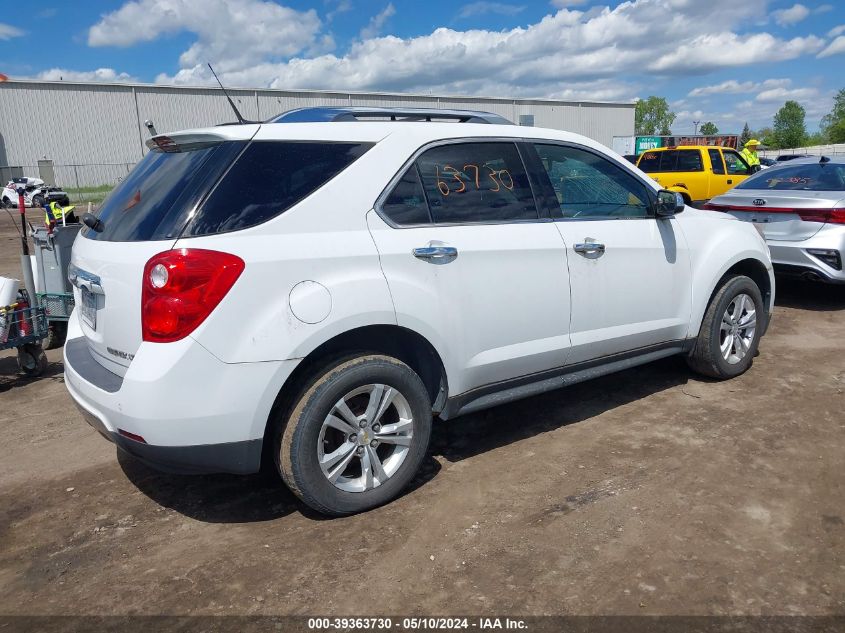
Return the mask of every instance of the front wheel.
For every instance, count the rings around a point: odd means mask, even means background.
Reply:
[[[750,366],[757,351],[761,335],[765,325],[766,313],[760,289],[750,277],[738,275],[727,279],[714,295],[707,309],[693,350],[688,358],[688,365],[695,371],[705,376],[718,379],[729,379],[744,373]]]
[[[432,414],[429,396],[419,376],[399,359],[381,355],[361,355],[334,365],[321,373],[295,404],[287,420],[274,421],[278,426],[275,455],[278,471],[289,488],[308,505],[321,513],[338,516],[360,512],[391,501],[410,483],[425,457],[431,432]]]

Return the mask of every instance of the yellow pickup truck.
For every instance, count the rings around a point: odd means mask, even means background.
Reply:
[[[724,193],[747,178],[753,171],[736,150],[730,148],[707,146],[676,146],[649,150],[641,154],[636,165],[660,184],[663,188],[678,192],[682,195],[686,204],[699,207],[710,199]]]

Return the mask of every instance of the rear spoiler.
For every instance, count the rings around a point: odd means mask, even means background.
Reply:
[[[171,153],[177,153],[185,151],[190,151],[217,144],[227,140],[226,136],[207,133],[191,133],[181,134],[170,135],[160,134],[148,139],[145,143],[148,149]]]

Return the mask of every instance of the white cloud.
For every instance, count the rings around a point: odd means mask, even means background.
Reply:
[[[775,22],[781,26],[787,26],[798,23],[806,18],[810,14],[810,10],[802,4],[796,2],[792,7],[774,11],[772,15],[774,16]]]
[[[36,76],[37,79],[48,81],[59,81],[104,82],[110,83],[117,82],[121,83],[132,82],[138,82],[137,78],[124,72],[119,73],[113,69],[109,68],[100,68],[93,71],[77,71],[59,68],[54,68],[40,72]]]
[[[389,3],[381,12],[371,18],[367,26],[362,29],[360,33],[361,40],[365,40],[373,38],[379,35],[386,21],[396,13],[396,11],[392,3]]]
[[[211,60],[227,87],[321,88],[343,90],[380,90],[558,98],[578,100],[632,100],[659,88],[660,80],[757,63],[782,61],[820,52],[826,43],[814,36],[785,39],[763,32],[737,34],[765,12],[769,0],[629,0],[613,8],[605,6],[587,10],[561,10],[527,26],[501,30],[439,28],[416,37],[374,36],[395,12],[394,4],[387,4],[343,54],[332,54],[334,42],[314,11],[300,12],[261,0],[206,0],[131,0],[93,26],[88,33],[92,45],[131,45],[183,31],[196,34],[196,42],[182,54],[176,74],[159,74],[156,82],[192,85],[213,83],[204,61]],[[690,97],[742,92],[749,82],[736,81],[693,89]],[[791,86],[752,82],[751,92]],[[334,0],[325,5],[337,12],[347,8],[349,0]],[[677,108],[694,112],[699,104],[692,103]]]
[[[525,9],[525,5],[514,5],[498,2],[478,1],[464,5],[458,15],[459,18],[465,18],[488,14],[492,13],[501,15],[512,16],[521,12]]]
[[[817,97],[819,93],[817,89],[813,88],[796,88],[792,89],[780,87],[768,90],[764,90],[755,96],[755,101],[759,102],[778,103],[782,103],[788,100],[808,100]]]
[[[818,58],[822,58],[845,52],[845,35],[840,35],[835,39],[823,50],[818,54]]]
[[[828,37],[833,38],[845,33],[845,25],[840,25],[833,28],[827,33]]]
[[[220,72],[242,69],[267,60],[280,60],[305,51],[318,42],[321,23],[314,10],[301,12],[270,2],[257,0],[133,0],[105,16],[88,31],[89,46],[109,46],[126,47],[183,31],[189,31],[197,35],[197,39],[179,58],[182,69],[205,65],[208,60],[214,63]]]
[[[829,12],[835,8],[829,4],[822,4],[815,8],[813,11],[814,14],[821,14]]]
[[[692,97],[698,97],[707,96],[715,94],[742,94],[771,89],[786,88],[790,86],[792,82],[790,79],[782,78],[784,79],[768,79],[761,82],[745,81],[747,82],[739,82],[735,80],[728,80],[716,85],[705,86],[696,88],[687,94]]]
[[[768,33],[760,33],[743,36],[730,32],[696,36],[683,46],[669,51],[649,65],[650,70],[669,72],[703,72],[761,62],[781,61],[817,52],[824,46],[824,40],[815,36],[797,37],[790,40],[781,40]]]
[[[747,81],[741,83],[735,80],[728,80],[719,84],[694,88],[687,94],[692,97],[699,97],[717,94],[734,94],[751,92],[756,85],[755,82]]]
[[[352,5],[351,0],[339,0],[337,6],[326,14],[327,21],[332,21],[336,17],[341,14],[348,12],[352,10]]]
[[[22,36],[26,33],[22,30],[14,26],[4,23],[0,23],[0,41]]]
[[[551,0],[550,4],[555,7],[561,9],[585,4],[588,0]]]

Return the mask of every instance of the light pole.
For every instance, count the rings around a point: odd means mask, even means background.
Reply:
[[[694,125],[694,136],[697,136],[698,128],[700,121],[693,121]]]

